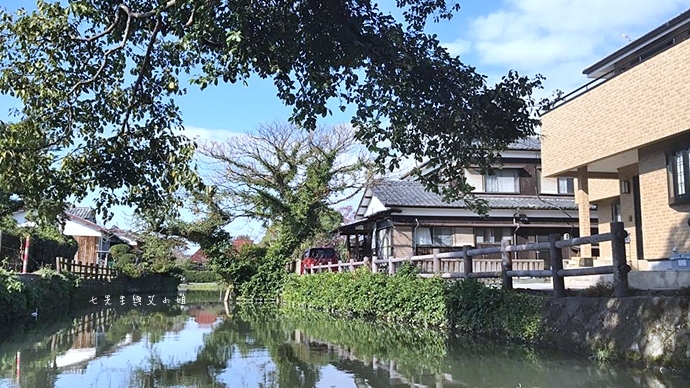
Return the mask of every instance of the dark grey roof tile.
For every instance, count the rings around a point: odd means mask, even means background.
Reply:
[[[426,191],[421,183],[414,181],[384,180],[371,187],[373,194],[387,207],[427,207],[450,208],[465,208],[465,203],[461,200],[450,203],[443,202],[440,195]],[[541,200],[538,196],[513,196],[497,195],[477,194],[477,198],[486,199],[490,208],[495,209],[541,209],[545,210],[550,209],[576,210],[577,206],[573,197],[551,197],[541,196]]]

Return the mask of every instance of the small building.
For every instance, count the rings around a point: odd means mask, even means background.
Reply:
[[[65,214],[66,218],[63,230],[64,235],[73,237],[78,242],[78,250],[74,258],[75,261],[80,261],[84,264],[95,264],[106,265],[109,260],[109,250],[112,245],[121,244],[127,244],[131,246],[137,246],[139,243],[135,235],[130,232],[124,231],[118,228],[107,229],[97,223],[94,209],[87,207],[75,207],[66,209]],[[31,224],[27,219],[27,213],[24,209],[13,214],[14,218],[17,222],[19,226],[28,226]]]
[[[200,267],[204,266],[208,260],[208,258],[205,254],[201,248],[199,248],[195,253],[191,255],[189,260],[194,263]]]
[[[136,247],[138,242],[133,234],[123,231],[118,228],[108,229],[97,224],[94,210],[87,207],[75,207],[66,210],[67,221],[63,230],[63,234],[74,237],[78,244],[78,251],[73,260],[84,263],[106,265],[110,258],[109,250],[111,246],[118,244],[125,244]]]
[[[386,179],[368,186],[359,204],[354,221],[339,228],[340,234],[346,236],[350,258],[360,260],[364,257],[406,257],[429,254],[436,248],[441,252],[458,251],[465,245],[476,247],[488,247],[498,245],[504,240],[517,244],[548,241],[548,234],[559,234],[567,238],[578,236],[579,230],[577,207],[573,195],[575,180],[571,178],[545,178],[541,176],[540,142],[538,138],[530,138],[511,145],[508,150],[501,154],[501,164],[494,167],[494,173],[482,174],[479,169],[469,168],[463,172],[474,187],[477,198],[486,200],[491,209],[487,216],[480,216],[468,208],[463,201],[445,203],[439,195],[426,191],[422,184],[406,176],[399,180]],[[547,250],[536,252],[520,252],[516,254],[516,259],[543,259],[546,266],[550,265],[548,254]],[[592,209],[590,222],[596,227],[596,210]],[[568,259],[573,251],[568,249],[564,251],[564,258]]]
[[[631,266],[637,270],[664,269],[672,266],[668,259],[675,253],[690,253],[690,108],[690,67],[687,63],[690,52],[690,9],[582,71],[592,82],[562,97],[542,116],[543,150],[543,174],[551,178],[577,177],[576,198],[580,210],[579,215],[580,234],[589,233],[590,210],[591,204],[598,205],[600,232],[607,232],[610,221],[622,221],[629,234],[627,253]],[[601,248],[601,258],[611,257],[611,244],[606,242]]]

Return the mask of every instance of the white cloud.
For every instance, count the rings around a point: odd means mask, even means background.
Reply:
[[[567,91],[587,82],[581,71],[629,42],[621,36],[625,33],[633,39],[637,38],[678,14],[688,6],[686,1],[676,0],[506,0],[501,8],[489,14],[477,17],[469,23],[469,36],[472,43],[472,53],[477,55],[479,64],[488,68],[490,72],[503,74],[509,69],[517,69],[520,73],[531,74],[542,73],[547,79],[545,86],[549,93],[555,89]]]
[[[202,127],[190,126],[185,126],[183,131],[178,131],[178,133],[184,135],[193,140],[206,141],[223,141],[228,139],[232,137],[241,136],[245,135],[245,133],[239,132],[229,129],[211,129]]]
[[[451,55],[457,56],[461,56],[467,52],[471,50],[471,42],[464,39],[459,38],[451,42],[441,42],[441,46],[445,47]]]

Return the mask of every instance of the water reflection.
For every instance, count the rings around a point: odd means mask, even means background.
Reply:
[[[203,295],[188,293],[186,306],[174,305],[149,309],[106,309],[85,313],[67,322],[38,323],[33,330],[15,334],[0,345],[0,387],[353,387],[650,387],[683,387],[687,385],[681,377],[631,369],[606,367],[556,354],[537,353],[520,347],[500,346],[463,339],[450,340],[440,333],[427,330],[410,330],[378,323],[341,320],[303,313],[282,314],[269,306],[253,306],[227,307],[217,302],[217,294]]]

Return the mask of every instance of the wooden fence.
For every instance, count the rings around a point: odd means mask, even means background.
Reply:
[[[475,249],[470,246],[464,246],[463,251],[457,252],[439,253],[437,249],[430,255],[413,256],[409,258],[399,258],[377,259],[375,256],[360,262],[353,261],[311,266],[303,270],[306,275],[330,270],[354,271],[356,267],[365,266],[375,273],[379,272],[386,265],[388,274],[394,275],[398,265],[405,262],[413,264],[423,271],[431,269],[430,273],[422,273],[421,276],[440,276],[447,279],[501,278],[503,287],[507,289],[513,289],[513,277],[553,277],[554,297],[565,297],[564,277],[613,274],[614,294],[617,297],[629,296],[628,275],[630,268],[626,261],[625,240],[628,234],[624,229],[622,222],[611,222],[611,232],[566,240],[561,240],[560,234],[550,234],[548,242],[517,245],[509,245],[505,241],[498,247]],[[563,248],[603,242],[612,242],[613,265],[606,266],[563,269]],[[511,253],[516,252],[546,250],[550,251],[551,269],[543,269],[541,260],[513,260]],[[474,257],[485,254],[501,254],[501,260],[472,259]],[[296,273],[302,273],[301,261],[297,260]]]
[[[84,279],[101,280],[111,280],[119,275],[118,271],[98,264],[90,263],[81,264],[83,263],[80,261],[74,261],[66,258],[58,257],[55,260],[56,266],[56,270],[59,274],[63,271],[68,271]]]

